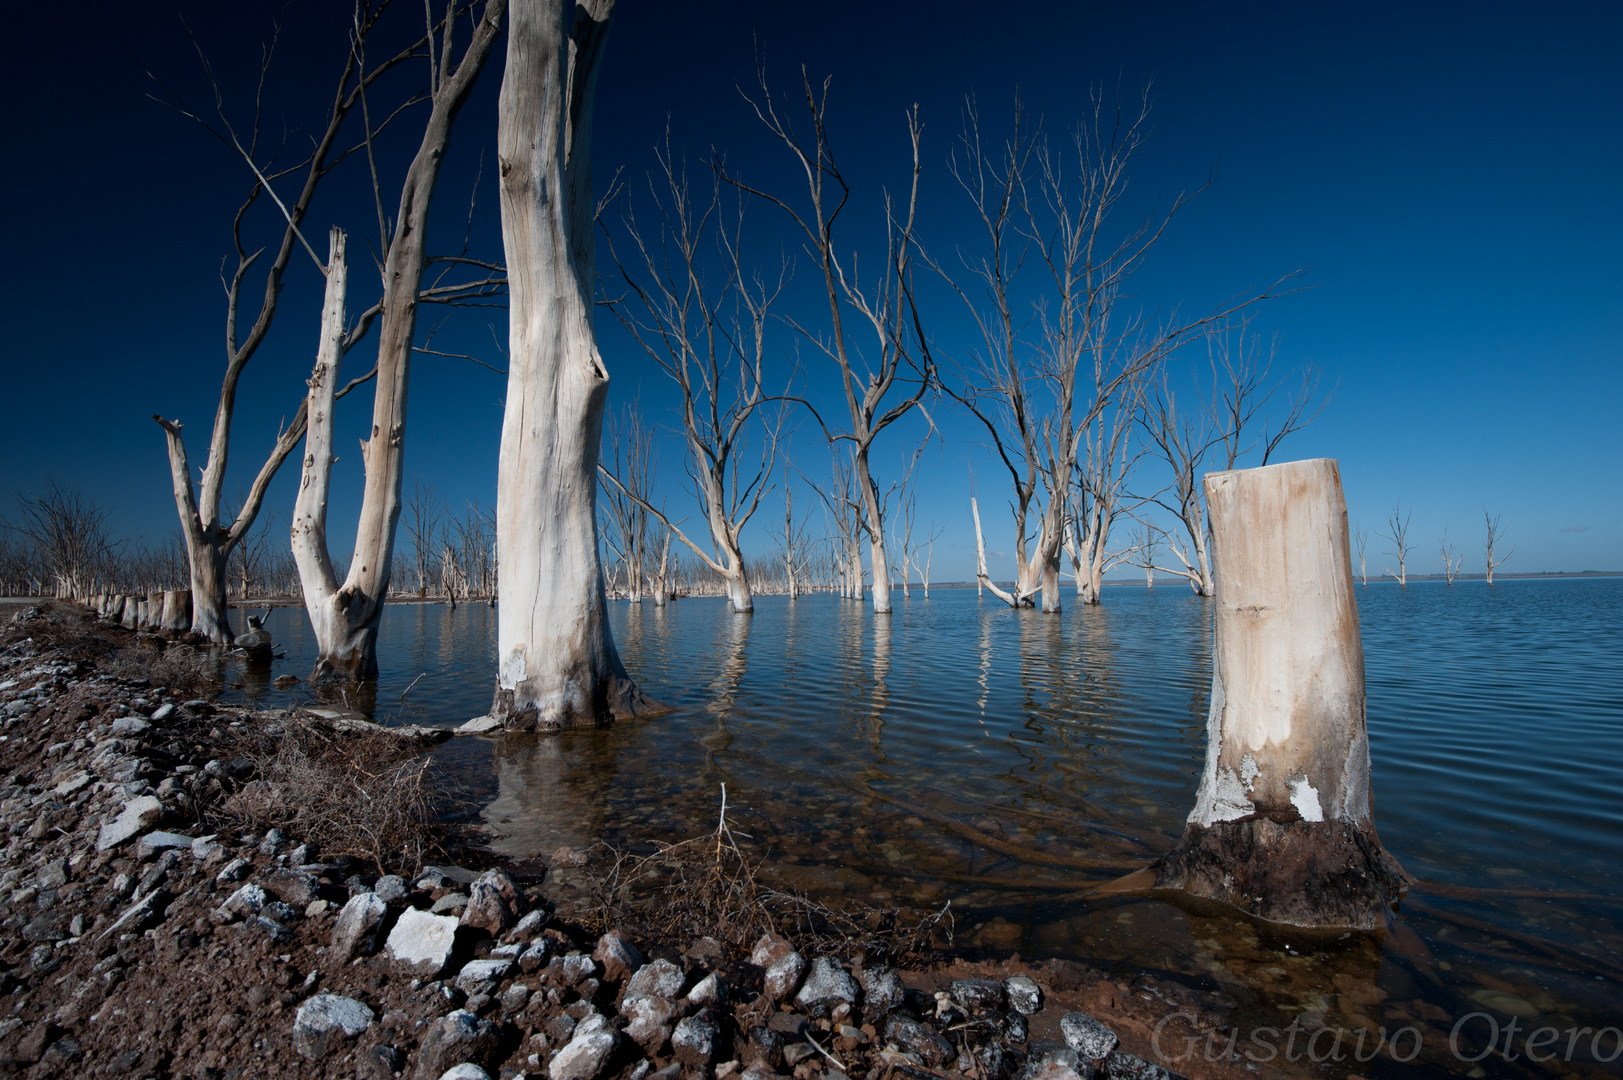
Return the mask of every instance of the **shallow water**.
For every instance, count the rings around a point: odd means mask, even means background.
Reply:
[[[1317,938],[1283,932],[1202,904],[1141,897],[1085,902],[1076,890],[1148,861],[1180,836],[1204,753],[1210,642],[1209,604],[1179,588],[1109,588],[1101,608],[1070,607],[1059,617],[1009,609],[964,589],[917,592],[888,618],[832,596],[759,597],[754,617],[733,617],[719,599],[613,606],[614,633],[629,671],[675,712],[657,719],[556,737],[456,740],[440,757],[483,802],[501,848],[519,856],[548,855],[561,844],[683,839],[713,828],[724,783],[734,825],[752,835],[778,882],[829,900],[849,895],[921,911],[953,900],[960,945],[1171,971],[1235,997],[1242,1044],[1255,1025],[1416,1028],[1424,1049],[1416,1066],[1355,1065],[1363,1075],[1413,1075],[1422,1063],[1455,1074],[1474,1068],[1448,1050],[1453,1024],[1474,1011],[1527,1029],[1554,1026],[1558,1065],[1571,1041],[1574,1066],[1592,1054],[1591,1035],[1568,1037],[1567,1028],[1623,1025],[1623,899],[1623,579],[1589,579],[1360,588],[1377,824],[1385,844],[1420,881],[1386,934]],[[387,610],[380,650],[385,673],[369,705],[383,721],[455,724],[488,708],[494,667],[495,613],[485,606],[396,605]],[[307,674],[314,658],[301,610],[277,609],[266,625],[289,652],[273,673]],[[270,691],[257,676],[235,692],[268,706],[307,694]],[[1491,1075],[1521,1075],[1528,1059],[1513,1040],[1514,1064],[1492,1055],[1476,1066]],[[1461,1031],[1459,1051],[1473,1057],[1489,1024],[1478,1018]]]

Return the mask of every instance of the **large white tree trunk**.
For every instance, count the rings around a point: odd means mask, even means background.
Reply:
[[[498,472],[497,525],[499,551],[498,682],[491,714],[510,730],[547,730],[602,723],[655,708],[628,678],[611,639],[597,535],[598,456],[608,377],[596,346],[592,322],[594,215],[590,170],[593,83],[614,2],[588,0],[576,6],[571,43],[569,8],[560,0],[516,0],[512,8],[506,68],[500,96],[498,138],[501,216],[509,279],[510,365]]]
[[[1373,928],[1383,925],[1388,906],[1406,885],[1406,875],[1382,847],[1373,823],[1365,711],[1364,666],[1348,543],[1346,513],[1336,461],[1319,459],[1206,475],[1205,486],[1215,554],[1216,614],[1207,757],[1194,808],[1179,846],[1153,866],[1155,884],[1221,900],[1262,919],[1302,926]]]

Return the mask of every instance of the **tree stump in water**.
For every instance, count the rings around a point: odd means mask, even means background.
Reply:
[[[1362,648],[1349,550],[1345,504],[1335,460],[1317,459],[1206,475],[1204,482],[1213,544],[1216,607],[1207,757],[1196,803],[1179,846],[1151,867],[1156,884],[1219,900],[1265,920],[1307,927],[1375,929],[1384,924],[1386,912],[1410,879],[1383,849],[1373,823]]]
[[[164,601],[161,628],[166,631],[177,635],[182,634],[189,630],[191,625],[191,590],[169,590],[164,593]]]

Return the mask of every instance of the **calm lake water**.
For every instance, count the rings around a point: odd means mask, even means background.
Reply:
[[[776,882],[828,900],[851,896],[922,912],[953,901],[960,946],[1166,971],[1234,997],[1237,1024],[1415,1027],[1425,1048],[1415,1065],[1360,1064],[1361,1074],[1550,1075],[1494,1056],[1474,1066],[1449,1054],[1449,1034],[1458,1018],[1485,1011],[1498,1023],[1556,1027],[1563,1057],[1570,1027],[1623,1028],[1623,579],[1584,579],[1360,587],[1377,826],[1386,845],[1420,882],[1386,934],[1316,937],[1281,931],[1197,902],[1141,897],[1089,902],[1077,890],[1148,862],[1180,837],[1203,757],[1210,670],[1210,603],[1172,586],[1108,588],[1101,608],[1070,607],[1059,617],[1009,609],[966,588],[917,593],[888,617],[831,596],[759,597],[754,617],[733,617],[720,599],[685,599],[666,608],[614,604],[613,631],[629,671],[674,713],[597,732],[453,741],[438,756],[479,799],[504,851],[543,858],[560,845],[683,839],[713,829],[724,783],[733,824],[753,836]],[[457,725],[490,705],[496,621],[488,606],[399,605],[386,611],[375,713],[383,721]],[[301,609],[276,609],[266,625],[288,651],[273,673],[308,674],[315,656]],[[255,680],[234,692],[269,707],[308,697],[303,687],[281,694]],[[1486,1040],[1486,1020],[1463,1029],[1459,1049],[1472,1057]],[[1591,1036],[1575,1036],[1574,1066],[1591,1055]]]

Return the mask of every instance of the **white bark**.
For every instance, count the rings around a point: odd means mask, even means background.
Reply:
[[[999,587],[990,579],[987,568],[985,549],[977,499],[973,496],[971,500],[972,512],[975,526],[977,557],[977,582],[978,590],[983,588],[991,592],[996,597],[1012,607],[1019,606],[1016,596]]]
[[[1302,925],[1375,926],[1403,873],[1381,850],[1372,821],[1369,754],[1365,718],[1364,668],[1343,498],[1336,461],[1320,459],[1207,475],[1204,483],[1216,554],[1217,602],[1207,757],[1183,844],[1158,865],[1159,884],[1177,886],[1234,904],[1262,918]]]
[[[183,633],[192,626],[191,595],[188,590],[169,590],[164,593],[164,606],[161,627],[164,631],[175,634]]]
[[[510,366],[498,474],[497,532],[502,561],[499,583],[498,685],[491,713],[508,729],[549,729],[598,724],[654,708],[625,674],[610,634],[597,535],[598,453],[609,377],[597,350],[591,318],[595,272],[590,155],[593,87],[614,0],[579,3],[570,33],[569,8],[560,0],[517,0],[513,7],[499,111],[500,202],[510,293]]]

